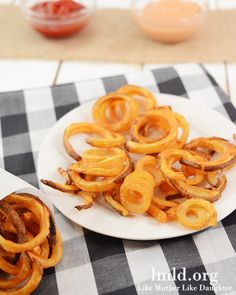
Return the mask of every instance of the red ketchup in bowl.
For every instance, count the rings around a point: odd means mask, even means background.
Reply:
[[[66,37],[78,32],[84,28],[88,23],[90,19],[91,15],[91,11],[88,10],[86,6],[72,0],[60,0],[58,1],[50,1],[40,2],[35,4],[30,8],[31,12],[28,19],[31,24],[33,28],[45,36],[55,38]]]

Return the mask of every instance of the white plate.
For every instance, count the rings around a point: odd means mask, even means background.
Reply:
[[[86,228],[95,232],[114,237],[137,240],[147,240],[171,238],[185,235],[195,232],[187,229],[177,222],[173,222],[165,224],[158,223],[152,218],[142,215],[130,217],[122,217],[114,211],[104,202],[100,200],[90,209],[79,212],[74,206],[80,204],[80,198],[73,196],[67,195],[43,185],[43,188],[54,205],[67,217],[74,222]],[[67,155],[63,146],[63,133],[66,127],[71,123],[85,121],[92,121],[91,114],[91,109],[93,102],[87,104],[77,107],[68,113],[57,122],[47,135],[41,147],[38,159],[38,175],[39,179],[49,179],[55,181],[62,182],[62,178],[57,174],[57,167],[67,167],[73,160]],[[217,136],[230,139],[236,131],[235,125],[217,112],[200,105],[195,104],[188,100],[177,96],[158,94],[158,103],[161,105],[171,105],[174,110],[185,116],[190,125],[191,130],[190,137],[207,136]],[[235,209],[236,199],[236,188],[235,184],[236,174],[236,168],[226,173],[228,182],[227,186],[221,198],[215,204],[218,214],[218,221],[223,219]],[[79,153],[90,146],[83,142],[87,135],[74,136],[70,141]]]

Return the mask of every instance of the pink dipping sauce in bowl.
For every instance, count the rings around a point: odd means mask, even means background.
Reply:
[[[200,27],[204,22],[206,18],[206,1],[174,0],[167,0],[151,1],[148,3],[141,0],[136,0],[133,5],[132,12],[135,20],[139,26],[142,31],[150,38],[161,42],[170,43],[175,43],[183,41],[187,39],[193,35]],[[144,2],[143,6],[141,2]]]

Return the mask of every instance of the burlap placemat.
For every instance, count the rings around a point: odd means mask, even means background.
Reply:
[[[50,59],[73,60],[110,61],[115,61],[133,63],[157,62],[158,63],[181,62],[199,62],[236,61],[236,10],[214,11],[209,12],[207,23],[194,37],[186,42],[173,45],[167,45],[154,42],[145,37],[138,29],[136,25],[131,19],[129,11],[116,9],[108,9],[98,10],[90,24],[85,30],[71,38],[54,40],[45,38],[33,30],[25,21],[18,7],[12,6],[0,5],[0,58],[37,58]]]

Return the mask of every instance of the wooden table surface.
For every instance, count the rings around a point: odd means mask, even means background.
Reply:
[[[0,59],[0,92],[36,87],[45,86],[63,83],[71,82],[124,73],[142,69],[148,69],[166,66],[166,64],[133,64],[94,62],[86,62],[59,60],[58,61],[38,60],[22,60]],[[217,63],[205,63],[204,65],[206,68],[213,76],[219,84],[230,96],[233,103],[236,107],[236,63],[228,63],[224,61]],[[210,9],[229,9],[236,8],[236,0],[208,0]],[[98,7],[108,7],[129,8],[130,4],[130,0],[97,0]],[[0,3],[12,3],[18,5],[19,0],[0,0]],[[191,68],[191,63],[187,65]]]

